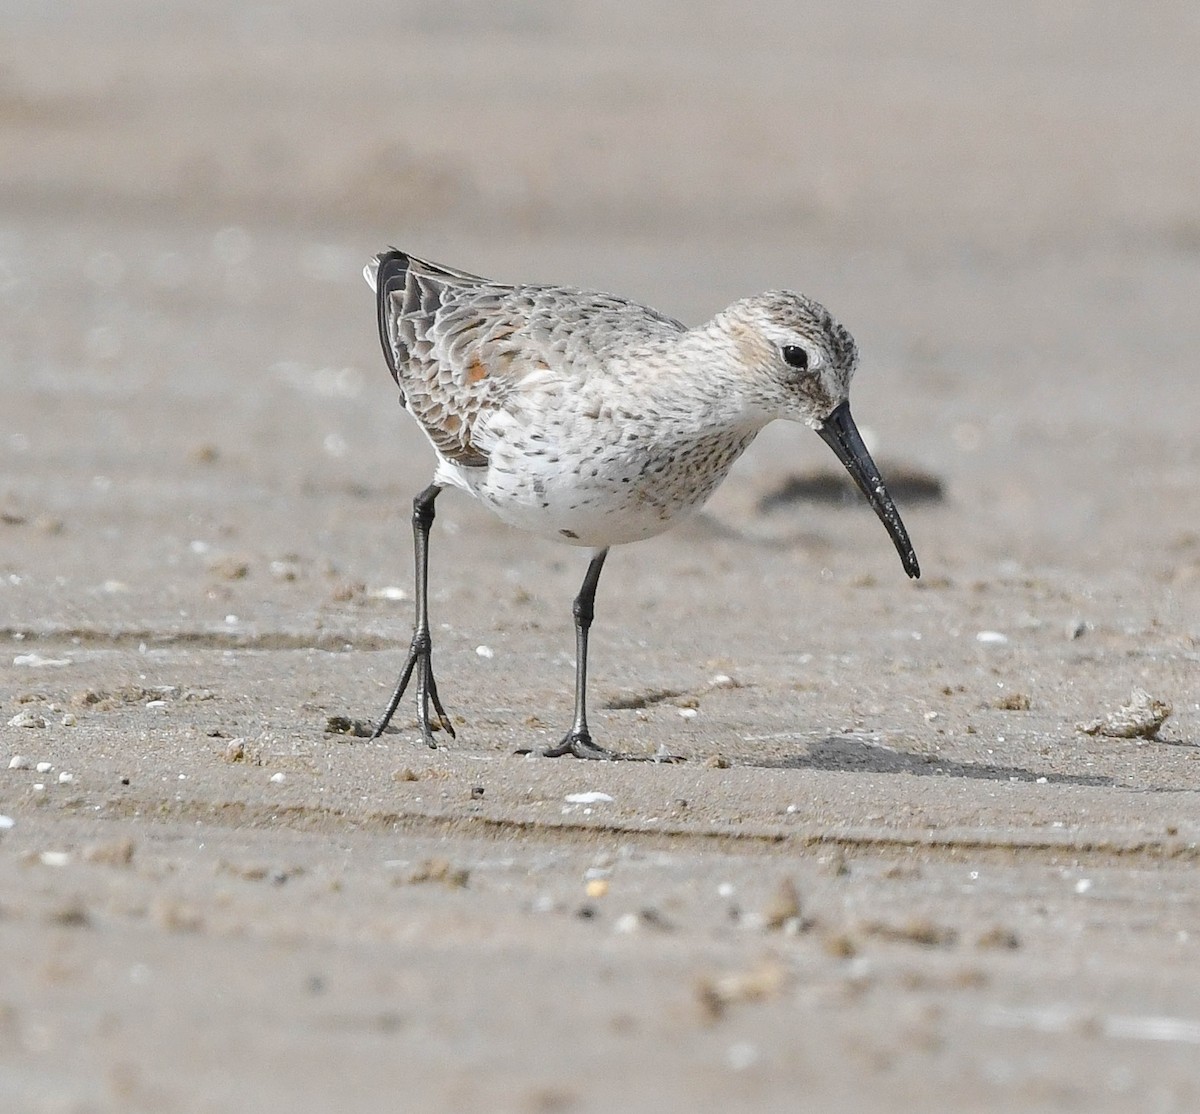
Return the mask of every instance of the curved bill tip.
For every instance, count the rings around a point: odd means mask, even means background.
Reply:
[[[848,402],[844,402],[835,408],[817,431],[842,462],[889,533],[908,576],[915,579],[920,576],[919,563],[899,513],[885,487],[876,466],[864,444],[851,415]]]

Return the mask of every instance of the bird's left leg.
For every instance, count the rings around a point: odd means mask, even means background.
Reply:
[[[580,590],[573,604],[576,638],[576,664],[575,713],[571,729],[559,744],[542,752],[544,757],[557,757],[569,755],[579,758],[606,760],[618,760],[625,757],[597,745],[593,741],[587,724],[586,705],[588,634],[594,615],[594,600],[599,578],[608,552],[607,547],[595,553],[589,565]]]
[[[455,731],[440,701],[432,669],[431,658],[432,643],[428,617],[428,546],[429,534],[435,515],[435,500],[441,489],[435,482],[425,489],[414,499],[413,512],[416,606],[416,619],[408,656],[386,710],[372,734],[372,740],[380,737],[396,711],[415,670],[417,675],[417,712],[423,736],[428,746],[435,749],[430,718],[430,702],[435,710],[439,726],[454,738]]]

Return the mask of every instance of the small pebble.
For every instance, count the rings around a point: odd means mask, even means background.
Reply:
[[[340,715],[327,716],[325,731],[332,734],[342,734],[354,737],[365,738],[372,737],[374,730],[373,722]]]
[[[38,856],[38,860],[42,865],[52,867],[62,867],[67,865],[70,861],[70,853],[59,851],[44,851]]]
[[[1009,929],[997,926],[982,933],[975,941],[976,947],[983,949],[993,949],[1014,950],[1020,947],[1020,940],[1016,933]]]
[[[0,814],[0,830],[7,830],[13,828],[15,824],[15,820],[11,817],[6,815]]]
[[[843,877],[850,874],[850,867],[844,854],[840,851],[835,851],[824,864],[829,873],[837,877]]]
[[[65,771],[61,771],[58,776],[58,782],[61,784],[68,784],[74,782],[74,774]]]
[[[858,945],[852,936],[845,932],[834,932],[825,936],[822,940],[822,948],[831,957],[841,959],[851,959],[858,953]]]
[[[476,654],[482,658],[490,660],[494,658],[495,654],[493,649],[485,645],[478,645],[475,650]]]
[[[469,869],[454,866],[449,860],[441,857],[436,857],[425,861],[409,876],[408,881],[414,884],[433,882],[443,883],[453,888],[466,888],[469,878]]]
[[[44,774],[51,771],[54,768],[50,762],[43,761],[37,763],[35,767],[36,772],[40,774]]]
[[[297,562],[286,560],[272,560],[269,565],[270,574],[276,581],[295,581],[300,576],[300,567]]]
[[[585,892],[589,898],[601,898],[607,895],[609,891],[610,885],[608,880],[603,878],[593,878],[586,883]]]
[[[995,707],[1000,710],[1015,711],[1028,711],[1031,706],[1031,701],[1029,695],[1022,693],[1011,693],[999,699],[996,703]]]
[[[45,718],[38,714],[29,710],[25,710],[14,715],[8,722],[8,726],[12,727],[29,728],[45,728],[47,725]]]
[[[17,754],[11,757],[8,768],[15,770],[22,770],[32,768],[32,762],[25,756]]]
[[[700,978],[696,986],[696,991],[703,1014],[709,1022],[718,1021],[734,1004],[763,1001],[776,997],[787,983],[789,976],[787,970],[774,960],[766,960],[747,970]]]
[[[975,637],[977,642],[984,644],[998,645],[1007,644],[1009,640],[1007,636],[1002,633],[991,630],[984,630],[978,632]]]
[[[280,784],[284,783],[286,780],[286,775],[282,772],[275,772],[269,779],[271,783]]]
[[[780,883],[775,893],[762,911],[763,922],[766,928],[774,930],[782,929],[791,922],[798,922],[801,915],[801,906],[798,892],[794,883],[790,878],[784,878]]]
[[[227,555],[216,558],[209,563],[209,571],[216,576],[228,580],[237,580],[244,579],[249,575],[250,565],[248,561],[240,557]]]
[[[210,443],[205,443],[193,447],[188,454],[188,458],[195,463],[204,464],[213,464],[218,461],[220,454],[219,449]]]
[[[85,846],[82,851],[82,857],[85,862],[112,865],[128,865],[132,860],[135,848],[134,840],[126,837],[104,842],[93,843]]]
[[[90,923],[86,909],[78,899],[69,901],[57,909],[47,914],[47,920],[51,923],[66,927],[87,927]]]
[[[330,594],[331,599],[336,602],[350,602],[365,594],[366,588],[365,583],[354,581],[342,581],[334,586]]]
[[[61,718],[61,724],[65,727],[73,727],[77,725],[77,717],[72,713],[66,713]]]

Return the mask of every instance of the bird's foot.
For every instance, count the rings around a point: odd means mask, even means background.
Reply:
[[[581,759],[605,761],[622,761],[629,760],[629,756],[612,751],[595,744],[587,731],[579,731],[573,730],[566,735],[560,743],[555,746],[535,751],[533,747],[520,748],[515,753],[522,756],[536,753],[542,757],[553,758],[569,756]]]
[[[557,745],[540,751],[542,757],[552,758],[569,756],[582,759],[605,761],[619,761],[626,760],[627,756],[621,754],[600,746],[592,741],[589,733],[571,732]]]
[[[451,738],[455,737],[454,728],[440,700],[432,668],[431,655],[431,642],[428,635],[419,632],[414,635],[406,661],[395,689],[384,714],[375,728],[371,738],[378,739],[387,728],[415,673],[416,679],[416,697],[418,720],[425,744],[435,750],[437,745],[433,738],[433,731],[437,729],[444,730]],[[436,723],[431,720],[431,705],[436,717]]]
[[[519,755],[528,755],[534,753],[546,758],[573,757],[586,760],[673,763],[683,762],[685,758],[665,753],[660,753],[653,756],[630,755],[612,751],[595,743],[588,732],[572,731],[566,735],[560,743],[552,747],[536,751],[531,747],[518,749],[515,753]]]
[[[436,728],[444,731],[452,738],[456,737],[456,733],[439,697],[430,659],[427,654],[421,661],[417,692],[418,716],[423,738],[428,747],[435,750],[437,745],[433,738],[432,732]],[[430,703],[436,714],[436,725],[430,723]]]

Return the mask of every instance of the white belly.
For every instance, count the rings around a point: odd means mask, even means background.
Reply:
[[[703,505],[724,478],[733,463],[754,437],[753,431],[712,435],[689,444],[626,444],[594,446],[581,455],[548,448],[542,444],[518,446],[508,444],[494,446],[487,467],[464,469],[442,462],[437,479],[467,489],[507,523],[535,534],[576,545],[597,548],[643,540],[663,532],[684,516]]]

